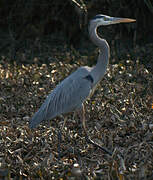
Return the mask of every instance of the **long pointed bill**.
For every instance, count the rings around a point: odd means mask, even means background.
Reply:
[[[129,23],[137,21],[135,19],[123,18],[115,18],[115,16],[112,20],[112,21],[114,24],[119,23]]]

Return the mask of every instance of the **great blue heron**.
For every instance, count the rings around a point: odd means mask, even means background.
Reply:
[[[85,113],[83,104],[87,97],[89,97],[92,92],[95,88],[97,84],[101,81],[103,77],[106,72],[107,68],[109,62],[110,50],[109,46],[106,40],[99,37],[97,33],[97,28],[100,26],[121,23],[132,22],[136,21],[134,19],[122,18],[112,17],[100,14],[96,15],[93,19],[92,18],[89,24],[89,34],[90,38],[94,44],[98,46],[100,50],[96,66],[92,67],[84,66],[79,68],[60,83],[56,87],[46,99],[44,103],[41,106],[39,110],[35,113],[30,122],[30,128],[34,128],[41,122],[45,120],[50,120],[54,118],[59,115],[75,111],[81,111],[82,118],[83,128],[86,134],[88,134],[87,133],[85,125]]]

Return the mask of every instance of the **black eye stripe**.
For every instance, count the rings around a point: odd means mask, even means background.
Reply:
[[[97,15],[92,19],[96,20],[94,19],[100,19],[104,17],[103,15]]]

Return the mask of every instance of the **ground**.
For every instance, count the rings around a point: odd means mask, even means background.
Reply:
[[[19,61],[10,62],[8,56],[1,56],[0,67],[0,164],[0,179],[19,179],[81,179],[129,179],[153,179],[153,80],[153,73],[152,44],[144,47],[136,47],[134,52],[130,54],[122,53],[125,55],[120,58],[112,53],[109,68],[105,76],[98,86],[93,96],[85,102],[88,132],[92,140],[114,153],[111,157],[99,149],[87,143],[78,117],[71,114],[66,116],[67,120],[64,128],[62,132],[61,157],[59,157],[58,130],[63,124],[63,117],[53,119],[51,122],[42,124],[34,130],[30,130],[28,126],[30,119],[34,113],[40,106],[46,97],[57,84],[77,68],[83,65],[94,64],[96,61],[97,49],[92,53],[88,50],[82,54],[77,50],[65,46],[61,48],[53,48],[48,56],[33,57],[30,63],[24,63],[25,59],[28,58],[27,54],[22,53],[18,56]],[[118,157],[123,155],[123,161]],[[112,52],[116,52],[112,48]]]

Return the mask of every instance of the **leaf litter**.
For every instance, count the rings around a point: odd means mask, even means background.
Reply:
[[[47,96],[55,87],[61,81],[80,66],[87,65],[89,60],[86,56],[82,56],[77,52],[76,57],[69,52],[63,53],[52,58],[60,61],[51,61],[50,64],[44,64],[38,65],[39,58],[35,58],[32,64],[11,64],[3,59],[0,64],[0,178],[17,179],[61,179],[121,179],[153,179],[153,172],[153,107],[153,73],[137,60],[123,59],[118,63],[110,64],[107,73],[97,88],[93,96],[85,102],[88,132],[93,140],[113,153],[112,158],[101,151],[101,150],[86,142],[80,121],[78,117],[72,114],[56,118],[49,122],[42,124],[35,130],[28,129],[28,123],[33,114],[40,106]],[[58,129],[61,129],[65,118],[67,120],[62,131],[61,142],[61,158],[59,158]],[[59,59],[65,59],[63,62]]]

